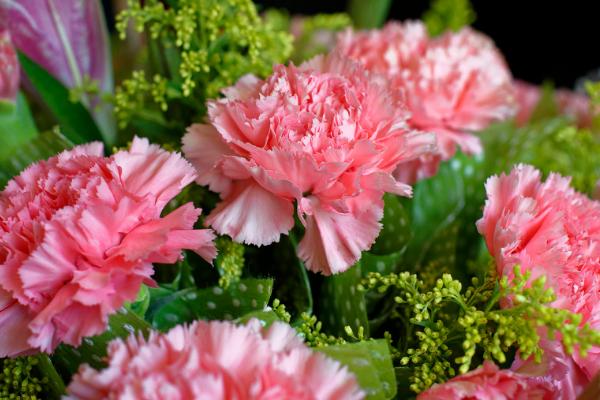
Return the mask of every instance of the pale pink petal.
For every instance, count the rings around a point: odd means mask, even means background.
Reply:
[[[11,297],[9,293],[0,288],[0,327],[2,327],[2,333],[0,336],[0,357],[16,357],[32,350],[27,341],[29,333],[28,325],[30,321],[31,317],[28,313],[27,308],[21,305]]]
[[[231,185],[230,180],[225,177],[217,167],[218,163],[222,160],[223,156],[235,154],[227,145],[216,130],[212,125],[194,124],[188,128],[187,132],[182,139],[182,149],[186,157],[194,167],[198,174],[196,182],[201,185],[208,185],[211,190],[215,192],[227,195]]]
[[[306,215],[306,234],[299,244],[298,255],[305,261],[307,268],[315,272],[319,272],[325,275],[329,275],[345,271],[359,259],[362,251],[369,249],[374,242],[381,228],[379,221],[379,216],[370,211],[355,215],[348,213],[342,213],[321,204],[312,204]]]
[[[157,207],[161,208],[185,187],[196,178],[196,174],[192,166],[178,154],[168,152],[162,149],[158,145],[150,144],[147,139],[134,137],[130,150],[117,153],[113,156],[118,170],[113,171],[121,179],[126,190],[141,196],[149,193],[157,197]]]
[[[261,246],[279,241],[280,235],[289,232],[294,224],[292,201],[275,196],[252,181],[236,183],[229,197],[224,199],[210,214],[206,219],[206,223],[214,228],[217,232],[231,236],[234,241]]]

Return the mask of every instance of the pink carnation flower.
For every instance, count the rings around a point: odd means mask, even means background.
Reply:
[[[103,157],[102,144],[94,143],[78,147],[31,166],[11,181],[0,195],[0,356],[12,356],[35,350],[50,352],[61,342],[77,346],[83,337],[99,334],[106,328],[108,316],[128,301],[135,299],[142,283],[152,284],[153,263],[173,263],[180,259],[182,249],[191,249],[209,261],[216,255],[212,231],[192,229],[200,213],[190,202],[161,218],[161,213],[166,204],[196,177],[194,170],[180,155],[167,152],[143,139],[135,138],[129,151],[121,151],[108,158]]]
[[[524,361],[517,357],[510,369],[501,370],[492,361],[485,361],[483,366],[471,372],[454,378],[442,384],[437,384],[418,396],[417,400],[431,400],[435,399],[454,400],[470,399],[487,400],[574,400],[582,391],[586,383],[586,379],[580,370],[564,352],[561,343],[544,341],[540,344],[544,351],[541,363],[537,363],[532,359]]]
[[[108,345],[108,367],[100,372],[87,365],[82,365],[67,390],[70,399],[89,400],[112,398],[125,398],[145,400],[160,399],[192,399],[205,400],[262,399],[351,400],[364,398],[365,394],[360,389],[354,376],[338,362],[311,350],[305,346],[288,325],[278,322],[263,330],[257,320],[252,320],[249,324],[238,326],[228,321],[196,322],[189,326],[177,326],[165,334],[151,333],[149,338],[130,336],[127,341],[115,340]]]
[[[385,77],[394,90],[402,95],[412,115],[409,122],[412,128],[436,133],[438,142],[438,154],[426,155],[398,169],[396,176],[403,181],[412,182],[435,174],[440,161],[451,158],[456,152],[457,145],[467,154],[481,152],[480,140],[471,132],[483,129],[492,121],[506,119],[514,113],[512,77],[501,54],[489,38],[467,27],[457,33],[449,32],[438,38],[429,38],[422,22],[390,22],[381,30],[357,32],[347,31],[339,37],[338,48],[343,54],[364,64],[369,70]]]
[[[576,122],[579,127],[591,127],[593,120],[593,109],[588,96],[565,89],[556,89],[554,99],[559,113],[569,116]],[[518,108],[518,112],[515,118],[516,123],[520,126],[524,125],[529,121],[539,102],[542,96],[542,92],[541,87],[521,81],[515,81],[514,84]]]
[[[395,180],[391,174],[400,162],[411,160],[432,149],[435,140],[432,135],[409,131],[406,126],[407,113],[398,99],[389,93],[385,87],[372,80],[360,66],[334,54],[327,57],[318,57],[300,67],[279,65],[274,68],[274,73],[264,81],[252,76],[243,77],[236,86],[225,90],[225,99],[209,102],[209,115],[212,125],[193,125],[183,139],[183,150],[198,172],[197,182],[221,194],[222,201],[208,217],[207,222],[221,234],[227,234],[237,241],[261,246],[275,242],[294,226],[294,206],[307,230],[297,250],[309,269],[327,274],[342,272],[358,261],[362,251],[370,248],[381,228],[379,221],[383,213],[383,192],[407,196],[412,192],[410,187]]]
[[[15,49],[12,44],[9,32],[5,30],[0,30],[0,101],[5,100],[14,101],[18,91],[20,79],[20,71]]]
[[[482,218],[477,223],[479,232],[484,236],[489,250],[495,258],[499,274],[511,276],[513,265],[532,271],[532,277],[546,276],[557,297],[554,306],[582,314],[584,323],[588,323],[596,329],[600,328],[600,203],[592,200],[570,188],[570,179],[552,173],[543,183],[539,171],[530,166],[518,165],[509,174],[489,178],[486,187],[488,197]],[[590,378],[600,370],[600,348],[594,347],[585,359],[574,354],[576,362]]]

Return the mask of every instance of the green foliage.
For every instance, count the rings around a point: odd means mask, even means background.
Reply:
[[[525,163],[534,165],[546,175],[551,172],[557,172],[565,176],[572,176],[573,187],[582,192],[591,194],[600,175],[600,158],[596,157],[600,150],[600,138],[589,130],[575,128],[567,118],[556,117],[541,119],[518,129],[511,123],[498,124],[487,129],[481,136],[485,146],[486,171],[491,174],[510,170],[515,163]]]
[[[321,305],[320,316],[324,321],[328,331],[339,336],[345,332],[347,326],[354,330],[365,329],[368,336],[369,333],[365,299],[364,294],[358,290],[358,286],[362,279],[362,271],[360,262],[348,270],[342,273],[326,277],[324,279],[321,291]]]
[[[551,339],[559,337],[569,354],[577,346],[583,356],[592,345],[600,344],[600,332],[594,331],[587,325],[580,326],[582,316],[548,305],[556,299],[552,290],[544,287],[545,281],[544,277],[529,282],[530,272],[522,273],[519,267],[515,267],[513,280],[504,277],[499,281],[493,276],[482,282],[473,277],[472,284],[464,292],[462,283],[445,273],[430,289],[415,275],[407,272],[385,275],[371,272],[363,282],[364,288],[393,296],[396,305],[393,316],[402,323],[404,330],[396,339],[397,345],[395,356],[400,365],[411,369],[409,380],[411,390],[418,393],[437,383],[445,382],[458,372],[465,373],[483,359],[492,359],[499,363],[506,362],[511,351],[517,350],[524,359],[532,356],[539,361],[543,351],[539,348],[540,327],[544,327]],[[512,304],[507,308],[499,308],[499,299],[505,299]]]
[[[288,30],[294,35],[293,52],[290,59],[297,64],[307,60],[318,54],[327,53],[335,42],[335,38],[338,32],[350,26],[352,22],[349,16],[345,13],[327,14],[319,14],[311,16],[296,17],[291,21],[288,15],[276,10],[269,10],[265,17],[267,21],[272,21]]]
[[[368,399],[379,400],[394,399],[397,391],[396,379],[389,349],[388,343],[385,339],[364,341],[356,343],[349,343],[333,345],[317,349],[328,356],[339,361],[348,367],[350,371],[355,374],[360,385],[367,393]]]
[[[191,322],[197,319],[221,319],[230,320],[238,318],[252,311],[262,310],[266,307],[271,296],[273,285],[273,279],[245,279],[230,285],[227,289],[217,286],[202,289],[190,288],[174,292],[165,289],[151,290],[151,303],[147,313],[147,318],[151,321],[154,328],[165,331],[178,324]]]
[[[0,100],[0,160],[5,160],[11,157],[19,146],[29,141],[37,135],[37,129],[33,120],[25,98],[22,93],[19,93],[14,103]]]
[[[348,13],[354,22],[354,25],[358,28],[364,29],[377,28],[381,26],[385,21],[391,5],[391,0],[371,0],[367,1],[361,0],[349,0],[348,5]]]
[[[428,31],[431,36],[437,36],[448,30],[457,31],[463,27],[472,24],[476,18],[475,12],[469,0],[433,0],[429,10],[424,13],[423,20],[427,27]]]
[[[430,263],[434,263],[448,257],[454,259],[456,248],[455,243],[459,217],[465,206],[464,184],[462,176],[447,162],[442,165],[435,177],[421,181],[415,185],[413,199],[406,203],[411,216],[412,239],[408,242],[408,246],[404,260],[404,265],[414,271],[419,271]],[[452,267],[454,262],[447,267]]]
[[[138,32],[148,32],[151,82],[142,71],[137,71],[116,90],[116,112],[121,126],[125,126],[136,117],[155,119],[160,124],[170,119],[164,117],[165,111],[182,119],[181,123],[185,126],[205,113],[205,100],[216,97],[222,88],[232,85],[241,76],[248,73],[264,76],[270,73],[273,64],[287,61],[292,50],[292,38],[288,33],[275,29],[271,24],[260,20],[252,0],[183,0],[172,2],[170,8],[157,0],[144,1],[128,0],[128,7],[117,16],[117,29],[121,38],[125,38],[127,26],[131,21]],[[155,104],[154,115],[139,115],[139,109],[147,114],[151,104]]]
[[[232,284],[238,283],[242,274],[245,260],[244,257],[244,251],[245,247],[241,244],[233,242],[230,238],[222,236],[217,239],[216,243],[218,250],[218,256],[215,262],[221,276],[219,280],[219,286],[226,289]]]
[[[62,134],[58,129],[42,133],[25,143],[22,143],[18,148],[13,150],[13,152],[9,158],[0,161],[0,185],[4,186],[9,179],[18,174],[28,166],[34,162],[47,158],[73,146],[73,144],[66,138]]]
[[[402,205],[398,197],[387,193],[384,197],[384,215],[381,222],[383,227],[376,241],[369,252],[379,255],[387,255],[389,254],[403,252],[411,238],[412,234],[411,229],[411,223],[407,208]]]
[[[91,115],[84,105],[80,102],[73,103],[70,99],[69,91],[57,80],[38,64],[33,61],[24,54],[20,52],[18,54],[20,64],[26,74],[45,104],[50,110],[59,123],[61,130],[69,140],[76,144],[80,144],[103,139],[101,134]],[[108,144],[115,138],[105,137]]]
[[[62,377],[71,377],[79,368],[80,364],[87,363],[97,369],[106,367],[105,359],[108,343],[117,338],[124,338],[128,337],[132,334],[139,334],[148,335],[151,326],[144,320],[123,306],[120,310],[109,317],[108,326],[107,330],[101,334],[93,337],[86,337],[78,347],[74,347],[66,344],[59,345],[51,357],[52,362]]]

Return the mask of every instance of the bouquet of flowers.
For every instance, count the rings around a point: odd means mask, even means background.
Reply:
[[[0,0],[0,211],[0,398],[5,399],[393,399],[598,399],[600,363],[600,201],[600,117],[600,83],[586,82],[583,93],[516,81],[492,39],[469,27],[476,15],[467,0],[434,0],[421,20],[383,22],[389,0],[350,3],[349,13],[294,17],[281,10],[259,10],[251,0],[128,0],[102,3],[94,0]]]

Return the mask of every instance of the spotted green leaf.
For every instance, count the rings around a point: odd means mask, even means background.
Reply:
[[[168,295],[162,298],[162,307],[153,309],[150,318],[154,327],[160,330],[166,330],[176,325],[200,319],[219,319],[232,320],[253,311],[262,310],[266,307],[271,296],[274,281],[270,279],[245,279],[235,284],[231,284],[227,290],[217,286],[203,289],[186,289]]]
[[[327,346],[319,349],[318,350],[346,365],[356,376],[361,387],[366,391],[368,399],[377,400],[395,399],[397,389],[395,373],[391,358],[387,341],[382,339],[347,344]]]
[[[140,333],[146,335],[150,329],[150,325],[134,313],[122,307],[119,311],[110,316],[107,330],[103,333],[97,336],[84,338],[80,346],[76,348],[69,345],[63,344],[58,346],[51,358],[54,365],[62,376],[70,376],[78,370],[80,364],[86,363],[97,369],[105,367],[104,357],[106,356],[107,346],[110,341],[117,338],[125,338],[133,334]]]
[[[355,333],[360,327],[364,327],[366,336],[369,332],[365,298],[363,293],[357,288],[362,278],[362,271],[360,262],[343,273],[327,277],[323,280],[321,301],[320,318],[327,329],[330,333],[343,336],[346,326],[350,326]]]
[[[384,198],[385,205],[382,223],[383,227],[375,243],[369,253],[382,255],[400,252],[404,250],[411,237],[410,222],[410,217],[397,196],[386,194]]]

